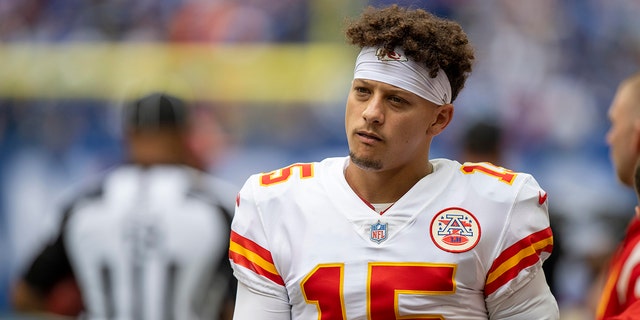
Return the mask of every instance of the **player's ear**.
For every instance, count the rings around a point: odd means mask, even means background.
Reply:
[[[454,108],[453,104],[446,104],[437,107],[436,112],[436,117],[430,125],[427,130],[427,134],[433,136],[440,134],[448,125],[451,121],[454,113]]]

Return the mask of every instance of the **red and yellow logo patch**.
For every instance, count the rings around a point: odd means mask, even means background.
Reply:
[[[470,250],[475,247],[480,239],[481,232],[481,228],[475,216],[468,211],[462,208],[452,207],[443,210],[436,214],[432,220],[430,228],[430,235],[434,243],[441,249],[448,252],[458,253]]]

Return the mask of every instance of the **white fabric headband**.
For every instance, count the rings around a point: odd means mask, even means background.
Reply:
[[[383,82],[395,86],[413,93],[425,99],[438,105],[448,104],[451,103],[451,85],[444,71],[440,69],[436,77],[431,78],[427,69],[414,61],[407,58],[402,49],[397,48],[390,52],[384,54],[382,48],[365,47],[361,51],[356,60],[354,75],[354,79],[368,79]]]

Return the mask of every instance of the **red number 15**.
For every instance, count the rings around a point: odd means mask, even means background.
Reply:
[[[445,319],[435,314],[426,313],[417,315],[399,316],[398,299],[399,294],[432,295],[454,294],[456,285],[454,278],[457,266],[449,264],[407,263],[393,263],[378,262],[369,263],[367,297],[367,312],[369,320],[408,319]],[[315,304],[318,310],[319,320],[346,319],[343,297],[344,269],[344,264],[320,264],[301,281],[302,292],[307,303]]]

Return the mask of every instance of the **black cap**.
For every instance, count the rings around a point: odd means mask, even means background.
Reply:
[[[163,92],[154,92],[125,105],[124,112],[124,124],[126,129],[147,130],[152,130],[162,128],[181,128],[186,127],[189,112],[187,104],[179,98]]]

